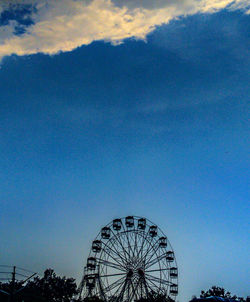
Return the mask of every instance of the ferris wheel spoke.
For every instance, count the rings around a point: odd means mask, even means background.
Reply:
[[[131,243],[131,239],[133,242],[133,238],[131,238],[131,236],[132,232],[130,231],[131,232],[127,232],[129,243],[131,252],[133,257],[135,257],[134,248],[134,247]]]
[[[156,281],[150,280],[152,279],[147,278],[148,285],[150,282],[152,287],[153,285],[153,290],[151,287],[151,291],[154,292],[159,292],[161,288],[162,283],[158,284],[154,282]]]
[[[166,271],[170,269],[168,268],[163,269],[165,268],[161,269],[160,267],[159,269],[151,270],[145,270],[145,273],[154,272],[162,271]]]
[[[150,286],[157,287],[151,280],[146,280],[145,283],[149,289],[150,289],[152,293],[156,291]],[[150,283],[153,285],[149,285],[149,281]]]
[[[145,279],[146,278],[140,278],[138,282],[139,282],[140,289],[141,293],[141,297],[143,294],[146,295],[148,298],[148,288],[147,283]]]
[[[152,265],[151,263],[155,262],[154,261],[154,259],[152,259],[156,254],[157,256],[157,252],[159,248],[159,246],[155,251],[154,249],[154,253],[152,253],[150,257],[149,256],[146,262],[146,267],[148,263],[149,264],[150,264],[151,267]],[[160,260],[164,259],[165,255],[163,254],[161,255],[159,255],[155,258],[159,260],[157,261],[162,261]]]
[[[162,284],[168,285],[173,284],[167,280],[164,280],[154,276],[150,275],[146,273],[145,275],[147,279],[157,282],[161,284]]]
[[[159,286],[155,284],[152,280],[147,279],[148,283],[147,281],[147,284],[150,289],[152,293],[159,292],[161,288],[159,288]],[[151,286],[148,284],[151,283]],[[151,287],[152,285],[153,287],[154,288]]]
[[[144,295],[147,295],[147,293],[145,285],[144,279],[140,279],[139,281],[141,282],[139,283],[140,285],[141,297],[144,293]]]
[[[141,236],[140,240],[141,238],[141,244],[140,248],[138,252],[138,255],[141,255],[142,253],[143,248],[145,240],[145,237],[143,233],[142,232]]]
[[[117,251],[119,250],[117,249],[112,241],[110,241],[115,250],[117,254],[121,259],[121,260],[123,263],[125,265],[127,261],[126,256],[125,254],[124,257],[123,257],[121,253],[122,252]],[[115,237],[115,234],[113,232],[112,230],[112,232],[114,235]]]
[[[121,275],[125,276],[126,274],[126,272],[122,273],[116,274],[100,275],[98,276],[102,278],[105,277],[105,278],[108,277],[119,276],[123,276]]]
[[[123,281],[118,285],[118,289],[117,287],[114,293],[115,294],[112,294],[113,297],[117,297],[118,294],[123,286]]]
[[[136,298],[137,301],[137,297],[136,290],[132,281],[131,279],[130,281],[132,292],[132,294],[129,300],[129,301],[133,301],[134,295]]]
[[[152,257],[152,255],[157,255],[157,249],[154,248],[155,244],[153,246],[151,243],[151,245],[148,249],[154,252],[152,254],[150,257],[148,256],[149,252],[147,250],[146,252],[143,257],[144,257],[143,260],[144,260],[145,268],[146,270],[147,266],[146,265],[149,260],[148,261],[148,257],[150,260]],[[160,260],[159,257],[156,257],[157,260],[156,263],[159,262],[160,264]]]
[[[113,259],[111,260],[113,260],[117,263],[115,263],[109,260],[104,259],[100,259],[100,263],[104,265],[106,265],[116,269],[120,271],[125,271],[125,267],[116,260],[118,259],[113,258],[112,255],[111,255],[107,252],[108,259],[109,257]]]
[[[127,239],[128,247],[129,253],[128,251],[129,255],[129,259],[131,257],[130,253],[131,249],[130,243],[128,235],[128,232],[125,228],[123,222],[121,224]]]
[[[126,276],[123,277],[117,280],[111,284],[106,287],[103,288],[103,291],[106,292],[113,290],[115,288],[121,284],[123,284],[124,280],[126,280]]]
[[[133,298],[136,297],[137,297],[136,292],[136,290],[132,281],[131,279],[131,284],[132,294],[130,300],[131,301],[133,301]]]
[[[138,255],[138,251],[137,236],[137,229],[136,231],[134,226],[134,233],[132,233],[131,231],[132,242],[133,240],[133,256],[134,256]],[[133,234],[135,235],[133,236],[132,236]]]
[[[138,255],[137,243],[138,229],[137,231],[134,224],[134,232],[135,234],[134,238],[135,236],[134,241],[134,245],[135,243],[134,248],[134,252]]]
[[[111,267],[120,271],[124,271],[125,274],[126,270],[123,266],[122,266],[119,264],[114,263],[110,261],[98,258],[96,259],[100,261],[98,262],[103,265],[105,265]]]
[[[144,253],[143,258],[146,258],[148,255],[149,257],[148,261],[150,261],[150,260],[153,256],[153,254],[154,256],[157,250],[158,250],[159,246],[156,248],[155,247],[158,242],[158,240],[157,240],[152,244],[150,246],[146,251],[146,253]],[[154,252],[150,255],[152,256],[149,256],[151,252]]]
[[[149,231],[149,229],[146,234],[144,233],[142,233],[142,239],[143,237],[142,243],[140,249],[138,253],[139,256],[140,254],[142,258],[143,253],[144,243],[147,242],[148,244],[147,236],[148,238]]]
[[[128,278],[126,278],[121,290],[119,296],[117,297],[117,301],[122,301],[125,291],[127,286]]]
[[[140,290],[141,278],[139,278],[136,283],[136,291],[138,299],[137,300],[141,299],[140,298]]]
[[[130,295],[130,293],[132,288],[131,284],[131,280],[129,279],[128,279],[126,288],[125,289],[125,295],[127,295],[127,298],[123,299],[125,300],[129,302],[130,302],[131,293]]]
[[[147,298],[149,297],[148,285],[146,281],[145,276],[144,276],[142,280],[143,281],[143,285],[144,285]]]
[[[139,279],[137,280],[135,280],[133,287],[134,289],[136,300],[138,300],[139,288]]]
[[[114,235],[117,240],[117,241],[122,249],[124,254],[125,259],[127,262],[127,256],[130,257],[129,253],[128,253],[124,247],[124,246],[119,235],[118,234],[114,234],[115,233],[111,230]]]
[[[116,262],[117,262],[116,268],[120,270],[123,268],[124,271],[125,269],[125,268],[123,264],[121,263],[108,252],[106,250],[106,254]],[[113,263],[107,260],[102,259],[103,261],[107,261],[109,263]]]
[[[118,259],[111,255],[111,252],[110,254],[109,250],[113,251],[114,254],[113,248],[112,250],[108,245],[104,243],[104,244],[106,247],[107,248],[103,250],[116,262],[123,267],[124,267],[124,264],[119,261]],[[118,255],[115,251],[116,256],[120,257],[119,256],[119,253]]]
[[[165,255],[166,254],[163,254],[155,258],[150,261],[148,261],[144,264],[147,264],[145,265],[145,269],[149,268],[155,264],[163,259],[164,259]]]
[[[127,262],[130,257],[130,254],[129,253],[124,246],[124,245],[120,237],[119,239],[119,243],[122,248],[123,252],[124,252],[124,256],[126,259]]]
[[[120,238],[118,234],[114,234],[113,230],[111,228],[111,230],[113,234],[117,240],[117,241],[121,247],[123,251],[126,263],[127,261],[127,256],[130,257],[129,253],[128,253],[124,247],[123,243],[122,243]],[[121,253],[120,254],[121,256]]]
[[[138,292],[140,293],[140,297],[144,297],[142,296],[146,294],[145,287],[145,286],[141,278],[138,280]]]
[[[136,255],[139,255],[139,248],[138,233],[140,231],[136,230],[135,239],[135,244],[134,251]]]
[[[137,239],[137,254],[140,258],[141,256],[141,250],[144,238],[142,231],[139,231]]]
[[[120,258],[121,258],[120,253],[112,248],[106,243],[103,242],[104,246],[105,244],[106,250],[105,249],[106,253],[108,249],[109,250],[113,252],[114,254]]]

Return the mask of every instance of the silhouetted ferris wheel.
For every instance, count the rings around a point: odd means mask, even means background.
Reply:
[[[167,238],[159,228],[153,223],[147,219],[135,216],[128,216],[124,218],[115,219],[104,227],[101,230],[93,242],[79,289],[81,298],[93,297],[97,297],[105,301],[125,302],[130,302],[138,300],[142,298],[159,297],[168,297],[174,300],[178,293],[178,270],[174,252]]]

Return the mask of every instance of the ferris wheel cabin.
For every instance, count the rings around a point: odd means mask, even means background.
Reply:
[[[178,295],[178,285],[176,284],[171,284],[170,287],[170,294],[174,296]]]
[[[165,237],[160,237],[159,240],[159,247],[163,248],[167,247],[167,238]]]
[[[169,262],[173,262],[174,260],[174,252],[170,251],[166,252],[166,260]]]
[[[146,219],[144,218],[140,218],[138,221],[138,229],[143,230],[145,230],[146,226]]]
[[[87,260],[87,269],[91,270],[95,270],[96,266],[96,258],[92,257],[89,257]]]
[[[121,230],[121,228],[122,224],[121,219],[114,219],[113,222],[113,229],[117,231]]]
[[[134,217],[132,216],[127,216],[125,220],[125,224],[127,228],[132,228],[134,225]]]
[[[173,278],[177,278],[178,276],[178,271],[176,267],[171,267],[170,270],[170,277]]]
[[[104,239],[109,239],[110,237],[111,231],[109,227],[103,227],[101,231],[101,237]]]
[[[101,248],[102,244],[100,240],[95,240],[94,242],[93,240],[92,247],[92,251],[96,253],[100,252],[101,250]]]
[[[87,275],[85,276],[86,284],[87,288],[92,289],[95,287],[95,276],[91,275]]]
[[[151,227],[150,225],[149,232],[149,233],[151,237],[156,237],[157,235],[157,226],[153,225]]]

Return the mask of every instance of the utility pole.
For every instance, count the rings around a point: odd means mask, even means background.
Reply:
[[[9,298],[10,302],[14,302],[14,297],[15,287],[16,271],[16,265],[15,267],[14,265],[12,274],[11,289]]]
[[[8,296],[8,301],[10,302],[14,302],[17,300],[16,297],[18,293],[25,289],[25,288],[27,284],[27,283],[26,282],[35,276],[37,274],[32,272],[25,269],[20,268],[15,266],[13,266],[13,270],[11,271],[0,271],[0,274],[6,274],[11,275],[11,278],[0,278],[0,280],[4,280],[8,281],[11,280],[10,283],[9,291],[0,289],[0,293]],[[19,276],[26,277],[26,279],[24,280],[17,280],[15,276]],[[25,272],[32,273],[34,274],[31,275],[24,275],[23,273],[19,273],[20,270]],[[11,266],[5,265],[0,265],[0,269],[2,267],[6,269],[7,268],[12,268]],[[20,289],[16,289],[16,280],[18,281],[18,288]],[[24,285],[25,283],[26,283],[26,285]]]

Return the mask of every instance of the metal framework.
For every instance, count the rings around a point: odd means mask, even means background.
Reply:
[[[122,301],[131,302],[136,301],[142,298],[148,298],[152,296],[160,296],[169,297],[174,300],[178,294],[178,270],[174,252],[168,239],[158,227],[152,222],[145,218],[134,216],[127,216],[127,217],[116,219],[103,227],[93,242],[89,256],[84,271],[83,277],[79,287],[80,298],[97,297],[105,301],[124,302]]]
[[[9,281],[11,286],[10,287],[10,291],[8,292],[0,289],[1,293],[8,296],[8,301],[12,302],[13,301],[15,300],[15,296],[25,289],[26,284],[27,286],[27,281],[34,277],[37,273],[35,273],[26,269],[20,268],[20,267],[4,265],[0,265],[1,270],[0,273],[0,282],[3,281]],[[18,289],[16,289],[16,284],[17,282],[22,285],[22,287]]]

